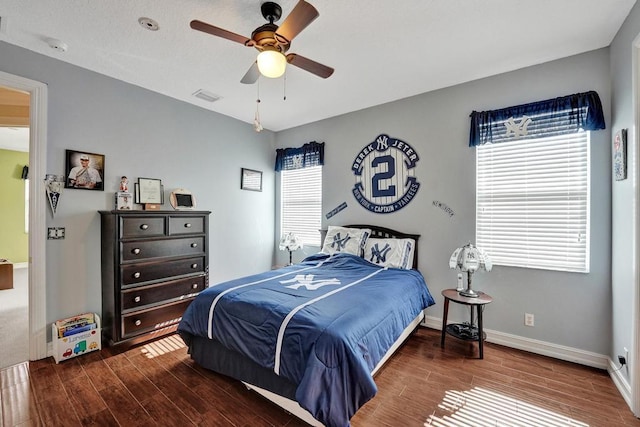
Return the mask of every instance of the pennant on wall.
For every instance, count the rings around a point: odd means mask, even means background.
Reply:
[[[64,187],[64,176],[58,175],[47,174],[45,178],[45,189],[48,200],[52,211],[52,215],[55,216],[56,210],[59,202],[60,196]]]

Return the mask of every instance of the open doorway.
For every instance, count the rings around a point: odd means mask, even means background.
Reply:
[[[29,336],[28,289],[29,249],[28,245],[29,221],[29,179],[28,175],[29,155],[29,119],[30,93],[0,86],[0,177],[0,191],[3,195],[3,202],[0,206],[0,237],[0,313],[0,369],[29,360],[29,340],[24,338]]]
[[[30,183],[29,182],[28,259],[27,268],[28,274],[28,342],[29,360],[37,360],[47,357],[46,324],[46,253],[45,249],[46,235],[46,200],[44,196],[44,177],[46,173],[46,138],[47,106],[47,86],[43,83],[6,73],[0,71],[0,86],[15,91],[23,92],[29,96],[29,154],[28,158]]]

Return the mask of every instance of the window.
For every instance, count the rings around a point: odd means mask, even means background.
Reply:
[[[494,264],[512,266],[579,272],[589,272],[589,131],[551,137],[521,140],[477,146],[476,243],[490,255]]]
[[[281,234],[293,232],[301,239],[304,245],[320,246],[320,238],[322,199],[322,165],[297,169],[281,171],[281,183],[282,217]]]
[[[281,173],[281,235],[288,233],[293,233],[302,240],[303,245],[320,246],[320,237],[322,198],[322,166],[324,162],[324,142],[320,143],[313,141],[296,148],[285,148],[276,150],[276,158],[275,171]]]
[[[590,152],[590,132],[606,128],[601,103],[597,92],[590,91],[496,110],[471,113],[470,146],[476,147],[477,188],[476,193],[476,244],[487,252],[494,264],[512,266],[576,272],[589,272]]]

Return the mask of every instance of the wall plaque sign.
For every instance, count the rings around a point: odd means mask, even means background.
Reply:
[[[404,208],[415,196],[420,186],[415,176],[415,166],[419,159],[419,155],[407,142],[381,134],[359,152],[353,162],[352,170],[356,178],[356,182],[352,192],[359,204],[370,211],[376,213],[392,213]]]

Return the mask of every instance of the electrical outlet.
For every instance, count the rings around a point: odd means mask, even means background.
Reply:
[[[534,325],[534,314],[529,313],[525,313],[524,322],[525,326],[528,326],[533,327]]]

